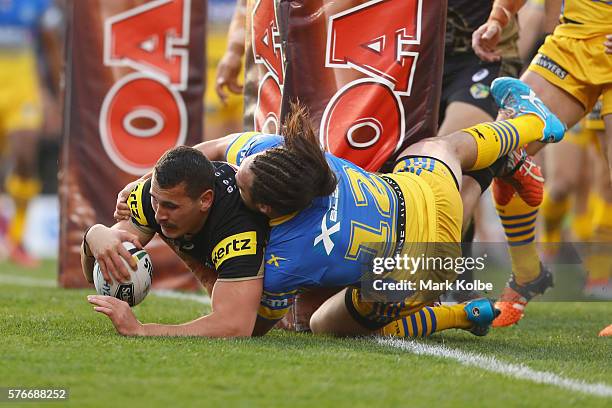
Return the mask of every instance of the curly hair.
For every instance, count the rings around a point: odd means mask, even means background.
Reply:
[[[332,194],[337,184],[337,178],[327,162],[325,155],[317,140],[306,108],[297,103],[291,103],[291,109],[283,125],[284,145],[266,151],[255,157],[250,167],[254,175],[251,190],[252,199],[258,203],[269,205],[276,214],[285,215],[306,208],[314,198]]]

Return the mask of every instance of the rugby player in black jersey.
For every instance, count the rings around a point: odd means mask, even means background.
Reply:
[[[107,280],[112,276],[119,280],[129,276],[121,258],[128,260],[134,267],[132,258],[122,245],[123,240],[132,242],[137,246],[145,245],[158,233],[183,259],[209,267],[215,271],[216,279],[212,293],[212,310],[210,314],[180,325],[142,324],[137,320],[127,303],[113,297],[93,295],[87,297],[95,310],[108,316],[120,334],[132,336],[196,336],[219,337],[251,336],[254,328],[263,285],[263,254],[269,231],[267,218],[248,210],[240,198],[235,179],[236,170],[227,163],[210,161],[198,150],[182,146],[169,151],[157,162],[151,179],[137,184],[127,200],[132,214],[130,220],[121,221],[110,228],[100,224],[94,225],[85,233],[81,254],[83,271],[89,282],[93,282],[92,272],[95,258],[99,262],[102,273]]]

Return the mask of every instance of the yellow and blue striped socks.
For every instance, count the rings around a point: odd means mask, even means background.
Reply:
[[[464,129],[462,131],[472,135],[478,147],[477,158],[475,164],[468,170],[478,170],[488,167],[498,159],[519,147],[531,142],[541,139],[544,124],[540,118],[532,114],[528,114],[515,118],[501,121],[482,123],[469,128]]]
[[[536,221],[539,208],[528,206],[516,193],[507,204],[503,205],[496,203],[496,208],[504,229],[508,244],[509,252],[512,264],[512,269],[516,282],[520,285],[524,285],[536,279],[540,273],[540,260],[536,249],[535,238]]]
[[[437,332],[451,328],[468,329],[472,327],[473,323],[468,320],[467,315],[464,309],[465,305],[461,304],[446,306],[425,307],[418,311],[410,315],[394,321],[382,328],[380,334],[388,336],[401,337],[425,337]]]

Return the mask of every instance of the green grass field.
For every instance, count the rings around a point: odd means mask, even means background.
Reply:
[[[403,349],[372,339],[338,339],[275,331],[262,339],[214,340],[195,338],[125,338],[118,335],[107,318],[92,311],[84,296],[94,290],[64,290],[52,286],[56,264],[47,261],[40,270],[30,271],[0,263],[0,387],[48,388],[53,387],[69,388],[68,402],[22,403],[24,407],[47,405],[83,407],[106,406],[296,406],[537,406],[612,406],[612,338],[597,338],[598,330],[612,322],[612,303],[561,303],[541,302],[530,305],[527,317],[516,327],[494,330],[486,337],[480,339],[462,331],[447,331],[425,340],[407,341]],[[151,295],[135,311],[140,320],[146,322],[178,323],[193,319],[205,311],[205,305],[188,300],[170,299]],[[18,406],[13,403],[0,402],[0,406]]]

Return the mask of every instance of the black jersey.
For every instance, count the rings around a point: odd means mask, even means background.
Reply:
[[[160,226],[155,219],[155,213],[152,206],[150,193],[151,179],[138,184],[131,193],[128,199],[128,204],[131,210],[131,220],[134,225],[149,233],[153,232],[157,233],[178,252],[185,254],[211,268],[217,272],[219,280],[242,280],[263,276],[263,256],[269,233],[268,221],[266,217],[247,208],[241,199],[235,180],[236,171],[231,165],[221,162],[213,162],[215,170],[214,200],[205,224],[202,229],[193,235],[172,239],[164,236]]]
[[[487,21],[492,8],[493,0],[448,0],[448,8],[446,30],[445,53],[467,52],[471,51],[471,43],[472,33],[479,27]]]

